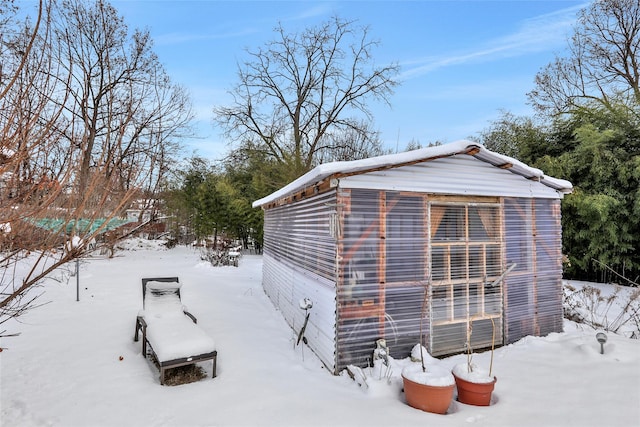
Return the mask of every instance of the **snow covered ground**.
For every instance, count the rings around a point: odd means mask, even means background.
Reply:
[[[426,425],[449,426],[640,426],[640,341],[610,334],[602,356],[594,331],[566,320],[564,333],[528,338],[496,350],[493,371],[498,378],[492,407],[475,407],[453,402],[447,415],[436,415],[416,410],[405,404],[399,371],[410,360],[392,361],[389,381],[379,369],[366,370],[368,387],[359,385],[346,375],[332,376],[306,347],[295,345],[294,334],[261,289],[261,256],[243,255],[239,267],[214,267],[200,260],[197,250],[181,247],[170,250],[159,250],[134,242],[130,250],[117,252],[115,259],[83,259],[80,271],[80,301],[76,302],[76,278],[61,273],[57,280],[47,280],[43,299],[51,303],[27,313],[20,322],[8,323],[3,329],[22,332],[19,337],[2,339],[0,358],[0,426],[397,426]],[[167,275],[181,277],[183,302],[198,319],[198,324],[215,339],[218,350],[218,377],[180,386],[160,386],[157,369],[141,355],[141,344],[133,342],[135,319],[142,303],[140,278]],[[433,362],[448,370],[466,359],[462,355]],[[474,363],[488,367],[489,352],[474,356]],[[211,363],[201,365],[211,373]]]

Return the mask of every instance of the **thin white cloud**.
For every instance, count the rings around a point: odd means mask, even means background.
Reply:
[[[305,20],[311,18],[315,18],[320,16],[324,16],[332,12],[333,8],[330,3],[322,3],[322,4],[303,10],[303,11],[289,17],[282,19],[282,22],[294,21]]]
[[[263,23],[267,22],[274,25],[276,20],[269,18],[253,24],[244,22],[240,25],[244,27],[231,31],[224,31],[212,33],[191,33],[179,32],[167,33],[155,36],[154,40],[157,45],[172,45],[212,40],[228,39],[248,36],[259,33],[265,30]],[[323,4],[312,7],[290,16],[280,19],[281,22],[292,22],[311,19],[319,16],[328,15],[332,10],[330,3],[323,3]],[[226,27],[236,27],[227,22]],[[271,31],[271,26],[267,28]]]
[[[258,30],[251,28],[246,28],[240,30],[227,32],[215,33],[189,33],[179,32],[167,33],[155,36],[154,37],[154,41],[156,45],[172,45],[202,41],[226,39],[246,36],[257,33]]]
[[[488,100],[492,99],[499,100],[508,99],[523,93],[523,88],[531,83],[531,79],[528,77],[513,76],[508,78],[490,79],[463,84],[456,84],[436,85],[428,90],[425,90],[417,99],[424,101],[440,101],[444,100],[451,101],[477,99]]]
[[[495,39],[476,49],[464,52],[459,52],[451,55],[430,57],[417,60],[406,61],[401,64],[406,70],[400,76],[401,80],[407,80],[421,76],[435,70],[450,66],[482,62],[487,62],[492,60],[523,55],[552,49],[563,46],[566,42],[572,27],[575,23],[577,12],[587,5],[586,4],[563,9],[555,12],[534,17],[523,21],[517,32]]]

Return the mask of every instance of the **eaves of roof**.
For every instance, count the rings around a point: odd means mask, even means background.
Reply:
[[[547,176],[539,169],[531,167],[513,158],[488,150],[481,144],[466,140],[461,140],[455,142],[401,153],[386,155],[351,161],[333,162],[320,165],[282,188],[267,196],[253,202],[252,207],[259,207],[288,196],[329,178],[347,176],[393,168],[430,161],[439,158],[465,154],[492,165],[531,180],[535,180],[563,194],[572,193],[573,185],[568,181]]]

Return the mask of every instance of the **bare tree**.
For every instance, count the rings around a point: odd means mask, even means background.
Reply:
[[[358,126],[352,127],[336,132],[328,132],[318,146],[316,161],[319,163],[323,163],[335,161],[345,161],[361,159],[386,154],[388,153],[383,148],[377,132],[370,130],[369,124],[363,121]]]
[[[60,63],[65,65],[73,78],[70,89],[71,96],[65,105],[70,119],[78,123],[67,136],[70,141],[79,141],[77,160],[80,166],[77,192],[82,193],[87,187],[92,168],[97,164],[104,165],[104,173],[119,180],[123,189],[129,186],[130,175],[143,166],[143,160],[158,160],[148,152],[168,153],[177,146],[171,141],[192,117],[187,97],[183,89],[172,84],[162,68],[152,50],[152,43],[148,31],[135,30],[131,36],[123,19],[109,3],[99,0],[94,3],[77,0],[64,0],[58,18],[57,35],[60,41]]]
[[[251,59],[238,69],[239,82],[232,91],[234,105],[214,109],[217,122],[225,128],[227,136],[238,141],[252,141],[254,149],[259,149],[287,168],[296,177],[307,171],[323,158],[332,156],[325,153],[333,148],[327,141],[330,134],[352,131],[367,140],[377,136],[355,116],[360,115],[371,121],[372,115],[367,105],[368,100],[374,99],[386,102],[397,84],[394,79],[400,68],[395,64],[380,66],[373,64],[373,49],[380,43],[370,40],[368,28],[357,28],[353,22],[334,18],[316,28],[310,28],[298,34],[287,34],[281,24],[276,29],[277,39],[254,51],[247,51]]]
[[[34,290],[43,280],[68,262],[85,255],[93,244],[126,209],[134,198],[158,187],[179,147],[177,140],[184,132],[191,117],[189,101],[183,89],[172,84],[152,52],[148,34],[136,32],[130,37],[122,20],[111,6],[100,0],[94,4],[72,1],[40,3],[36,24],[17,24],[6,16],[0,17],[0,38],[3,67],[0,82],[0,324],[18,316],[37,304],[39,293]]]
[[[57,69],[50,56],[51,33],[47,23],[50,11],[41,0],[35,24],[15,22],[12,10],[2,9],[0,49],[2,56],[2,72],[0,76],[0,267],[0,324],[23,313],[37,299],[37,295],[27,295],[28,279],[23,280],[23,274],[17,273],[19,264],[29,255],[28,250],[36,240],[45,245],[52,245],[49,234],[38,235],[25,219],[38,217],[60,194],[60,186],[54,184],[67,178],[61,168],[56,168],[48,161],[54,154],[58,133],[64,121],[60,119],[61,109],[52,108],[47,98],[57,91],[56,81],[51,76]],[[37,264],[46,264],[46,258],[35,255],[30,273],[27,266],[21,265],[21,270],[28,270],[24,277],[37,269]],[[58,161],[66,163],[62,155]]]
[[[536,88],[528,94],[530,102],[538,111],[554,115],[575,111],[590,104],[598,104],[612,111],[617,104],[636,106],[640,105],[640,64],[638,56],[640,45],[640,2],[636,0],[599,0],[593,2],[581,12],[569,47],[570,51],[569,57],[558,57],[538,74],[535,80]]]

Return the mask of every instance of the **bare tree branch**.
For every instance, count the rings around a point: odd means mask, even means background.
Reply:
[[[373,118],[368,106],[370,100],[387,102],[397,83],[394,79],[400,68],[396,65],[375,66],[371,54],[379,42],[370,40],[368,29],[356,27],[354,21],[346,21],[335,17],[316,28],[307,29],[301,33],[288,34],[280,24],[276,29],[276,39],[253,51],[248,51],[250,60],[238,67],[239,82],[233,90],[234,105],[226,107],[219,107],[214,110],[217,122],[225,128],[227,136],[240,141],[261,141],[258,146],[298,177],[323,159],[331,158],[329,151],[336,147],[326,141],[333,135],[356,129],[363,138],[353,142],[363,141],[365,145],[378,134],[370,129],[369,124]],[[364,116],[365,120],[356,120],[357,115]],[[364,151],[356,149],[353,153]]]
[[[105,1],[60,0],[48,2],[48,7],[40,6],[38,25],[14,24],[9,20],[0,19],[11,30],[0,34],[16,34],[12,40],[2,39],[3,45],[9,43],[12,62],[4,60],[0,82],[0,236],[0,324],[21,315],[39,304],[33,290],[64,264],[87,254],[95,240],[104,240],[111,246],[119,234],[104,235],[113,220],[122,216],[135,198],[152,198],[153,192],[158,190],[179,147],[178,139],[186,133],[192,116],[189,100],[184,90],[171,82],[152,50],[152,42],[147,32],[135,31],[130,34],[122,17]]]
[[[554,115],[572,112],[594,103],[611,110],[619,103],[630,106],[637,116],[639,113],[637,107],[640,103],[640,64],[637,59],[640,49],[640,2],[636,0],[602,0],[593,2],[581,12],[575,31],[571,40],[569,57],[557,57],[554,62],[548,65],[535,77],[535,89],[528,94],[530,103],[540,112]]]

